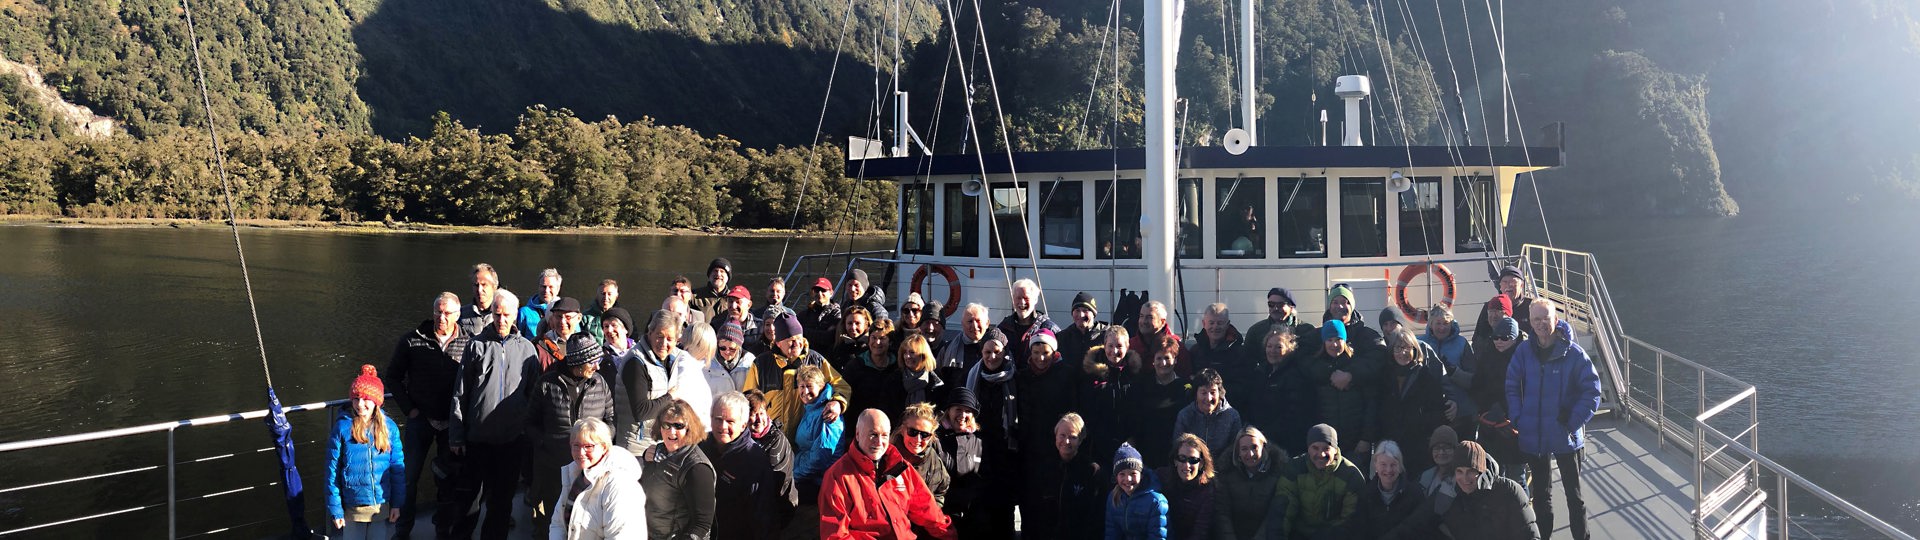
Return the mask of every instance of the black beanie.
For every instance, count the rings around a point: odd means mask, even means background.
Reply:
[[[1317,424],[1309,429],[1307,440],[1309,445],[1316,442],[1323,442],[1329,445],[1337,448],[1339,446],[1336,429],[1326,424]]]

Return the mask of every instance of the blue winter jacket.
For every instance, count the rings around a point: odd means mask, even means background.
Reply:
[[[817,481],[839,458],[846,448],[841,442],[844,431],[844,422],[839,421],[829,422],[824,421],[824,409],[833,399],[833,386],[825,386],[813,402],[807,403],[801,420],[795,432],[795,463],[793,471],[795,478]]]
[[[1479,412],[1472,400],[1468,398],[1468,390],[1475,375],[1471,370],[1476,367],[1469,340],[1462,336],[1457,322],[1452,322],[1449,338],[1441,339],[1433,334],[1429,325],[1428,331],[1418,336],[1418,340],[1428,345],[1447,366],[1442,378],[1443,387],[1449,399],[1459,405],[1457,417],[1464,418],[1474,418]]]
[[[1109,540],[1164,540],[1168,538],[1168,526],[1169,506],[1166,497],[1160,493],[1157,480],[1151,472],[1143,471],[1141,482],[1131,495],[1121,495],[1117,491],[1107,497],[1104,539]]]
[[[1601,397],[1599,377],[1591,360],[1580,346],[1573,342],[1573,333],[1569,324],[1563,320],[1558,322],[1554,333],[1559,337],[1550,352],[1543,359],[1538,350],[1539,337],[1535,336],[1517,348],[1508,368],[1505,390],[1509,416],[1518,432],[1521,452],[1533,455],[1565,454],[1584,447],[1584,427],[1594,416]]]
[[[326,473],[327,510],[331,519],[344,519],[346,506],[372,506],[394,501],[398,505],[410,501],[405,492],[405,469],[401,432],[392,418],[383,416],[389,436],[390,451],[381,454],[374,448],[370,437],[367,443],[354,443],[351,434],[353,419],[351,411],[343,409],[334,422],[327,448]]]

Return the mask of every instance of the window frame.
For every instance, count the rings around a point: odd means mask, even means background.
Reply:
[[[1144,207],[1142,198],[1143,180],[1138,178],[1103,178],[1092,181],[1094,201],[1093,221],[1095,260],[1139,260],[1143,258],[1141,223]],[[1113,253],[1104,253],[1102,245],[1111,241],[1115,245]],[[1130,213],[1121,207],[1130,198],[1133,204]],[[1133,237],[1127,241],[1116,241],[1121,236],[1130,231]],[[1133,245],[1132,255],[1127,257],[1125,248],[1129,242]],[[1101,208],[1110,208],[1111,215],[1103,219]],[[1112,205],[1103,207],[1110,199]]]
[[[940,237],[944,243],[940,251],[943,256],[956,257],[980,257],[980,202],[978,197],[964,195],[964,183],[943,183],[941,213],[944,218],[940,233]],[[959,242],[954,241],[957,233]]]
[[[1446,232],[1446,212],[1445,186],[1441,176],[1407,177],[1412,186],[1405,192],[1397,194],[1395,208],[1398,215],[1397,227],[1399,256],[1420,256],[1443,255],[1448,252],[1448,236]],[[1430,186],[1433,208],[1424,235],[1419,219],[1427,214],[1419,207],[1419,193],[1423,185]],[[1416,206],[1411,211],[1406,207],[1410,198]]]
[[[1337,194],[1340,224],[1339,258],[1344,259],[1371,258],[1388,257],[1390,253],[1388,242],[1391,231],[1387,222],[1389,218],[1387,203],[1386,177],[1343,177],[1339,179]],[[1377,225],[1367,227],[1376,231],[1378,250],[1361,253],[1355,253],[1355,247],[1365,238],[1357,236],[1363,228],[1351,226],[1348,221],[1349,217],[1348,206],[1350,187],[1355,191],[1365,190],[1366,195],[1375,196],[1372,205]]]

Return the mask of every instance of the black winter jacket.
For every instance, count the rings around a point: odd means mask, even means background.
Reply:
[[[1228,332],[1220,343],[1214,343],[1205,332],[1197,333],[1186,343],[1187,349],[1186,353],[1189,358],[1192,371],[1197,374],[1201,369],[1212,368],[1224,374],[1243,369],[1246,363],[1251,359],[1248,355],[1249,343],[1244,341],[1238,329],[1229,326]]]
[[[1447,402],[1440,379],[1433,371],[1423,366],[1410,366],[1403,368],[1396,363],[1386,367],[1391,372],[1383,377],[1384,388],[1379,392],[1380,401],[1377,413],[1380,440],[1396,440],[1403,449],[1416,450],[1405,453],[1403,467],[1407,471],[1423,471],[1432,465],[1431,453],[1417,450],[1429,448],[1427,441],[1436,428],[1448,423],[1445,414]]]
[[[1246,424],[1259,428],[1285,457],[1304,452],[1307,431],[1319,417],[1317,387],[1304,368],[1311,354],[1297,349],[1277,366],[1267,363],[1263,358],[1251,371],[1234,374],[1228,381],[1228,393]]]
[[[1053,434],[1055,425],[1064,414],[1075,410],[1075,387],[1077,366],[1060,359],[1042,373],[1032,368],[1031,364],[1022,364],[1015,376],[1020,398],[1015,402],[1017,407],[1019,447],[1027,456],[1054,455]]]
[[[1271,538],[1274,531],[1284,531],[1285,510],[1273,507],[1279,471],[1286,459],[1273,444],[1267,444],[1263,460],[1251,470],[1239,461],[1238,456],[1215,457],[1215,463],[1220,472],[1214,481],[1215,486],[1212,538],[1225,540],[1247,540]]]
[[[1359,441],[1378,442],[1377,410],[1378,406],[1380,359],[1355,346],[1355,355],[1339,357],[1328,356],[1326,349],[1305,359],[1303,370],[1317,391],[1318,422],[1328,424],[1337,430],[1342,449],[1350,451]],[[1338,371],[1346,371],[1352,375],[1352,380],[1344,390],[1331,385],[1331,376]]]
[[[781,528],[773,523],[778,507],[785,503],[779,490],[781,475],[773,468],[765,450],[749,436],[742,435],[729,444],[721,445],[713,437],[701,442],[700,451],[707,455],[715,469],[716,481],[714,490],[715,504],[712,538],[716,540],[757,540],[777,538]]]
[[[1108,323],[1096,321],[1090,329],[1082,330],[1076,325],[1070,323],[1056,333],[1056,338],[1059,343],[1059,351],[1064,359],[1070,363],[1077,362],[1085,357],[1087,351],[1094,347],[1104,345],[1109,326]]]
[[[382,373],[383,383],[393,396],[393,403],[404,416],[417,408],[421,416],[420,420],[447,421],[450,415],[453,388],[457,385],[460,363],[473,334],[462,328],[456,327],[455,334],[443,348],[434,336],[434,321],[429,319],[398,340],[386,369]]]
[[[1393,491],[1394,495],[1390,504],[1386,499],[1376,479],[1370,480],[1360,494],[1357,508],[1353,519],[1349,521],[1353,539],[1360,540],[1424,540],[1438,537],[1438,516],[1433,514],[1417,481],[1403,473]]]
[[[777,492],[773,499],[774,504],[771,526],[777,530],[784,529],[791,520],[799,502],[798,492],[794,484],[793,475],[794,456],[791,444],[784,432],[780,423],[776,420],[771,428],[763,435],[751,438],[764,449],[769,462],[770,470],[778,479],[772,484],[776,486]]]
[[[1029,456],[1020,500],[1024,531],[1031,531],[1031,538],[1071,539],[1076,538],[1099,538],[1102,532],[1100,527],[1088,526],[1103,523],[1104,497],[1109,491],[1110,479],[1101,464],[1082,448],[1071,460],[1063,461],[1053,445],[1029,449],[1041,456]]]
[[[697,540],[709,538],[713,526],[716,498],[716,475],[714,467],[699,446],[685,447],[676,452],[668,453],[663,443],[649,448],[644,454],[641,485],[646,494],[646,516],[649,538],[675,540]]]
[[[560,449],[568,445],[573,422],[586,418],[598,418],[610,426],[615,424],[615,391],[612,383],[598,373],[585,378],[574,377],[565,367],[544,373],[536,384],[528,417],[528,439],[548,449]]]
[[[1536,525],[1533,509],[1522,487],[1514,481],[1492,474],[1483,474],[1475,493],[1458,495],[1442,520],[1451,538],[1483,540],[1537,540],[1541,537]]]

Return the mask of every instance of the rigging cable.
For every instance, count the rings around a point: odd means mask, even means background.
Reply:
[[[256,302],[243,247],[238,231],[238,218],[233,198],[230,178],[227,172],[224,150],[213,119],[213,110],[200,53],[200,47],[189,1],[181,0],[187,26],[199,88],[206,114],[206,125],[210,137],[228,216],[229,227],[233,238],[243,280],[243,285],[266,383],[270,391],[273,386]]]
[[[1037,264],[1038,258],[1033,246],[1035,237],[1027,216],[1027,208],[1030,204],[1025,195],[1025,186],[1021,183],[1014,160],[1013,149],[998,86],[989,46],[981,13],[980,0],[973,0],[976,22],[976,26],[983,52],[998,125],[1008,165],[1008,174],[1022,194],[1021,202],[1022,210],[1020,214],[1022,233],[1026,238],[1028,260],[1034,273],[1034,279],[1040,290],[1039,306],[1045,307],[1045,289]],[[999,242],[997,221],[994,225],[997,243]],[[1011,298],[1013,292],[1011,279],[1009,279],[1009,294]]]
[[[845,40],[853,13],[853,0],[848,0],[843,19],[840,34],[836,41],[835,52],[830,68],[826,89],[823,93],[821,108],[808,152],[808,157],[802,170],[802,182],[790,217],[789,230],[793,230],[797,225],[797,220],[804,202],[808,186],[815,166],[820,137],[824,127],[824,120],[829,106],[840,57],[843,53]],[[788,236],[783,245],[777,268],[785,268],[785,258],[797,232]]]

